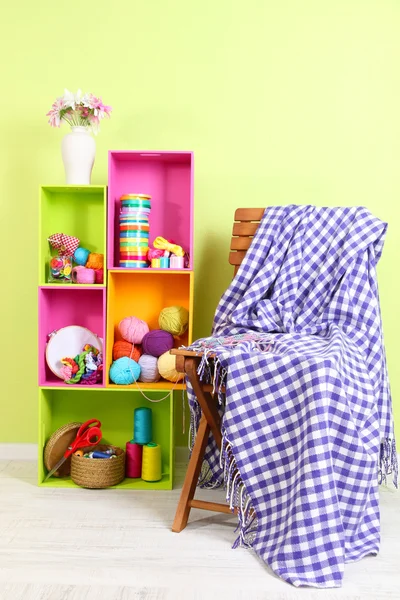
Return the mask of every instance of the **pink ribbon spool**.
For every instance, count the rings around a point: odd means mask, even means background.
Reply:
[[[184,257],[172,256],[170,258],[170,268],[175,269],[180,269],[184,268]]]
[[[95,281],[95,271],[82,266],[78,266],[73,268],[72,273],[72,279],[74,283],[83,284],[93,284]]]
[[[142,462],[142,458],[143,446],[129,441],[126,445],[126,462],[125,471],[126,477],[133,478],[137,478],[141,477]]]

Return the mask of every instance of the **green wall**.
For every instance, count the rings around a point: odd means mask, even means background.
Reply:
[[[69,129],[51,130],[44,115],[64,87],[93,91],[114,107],[114,113],[97,138],[97,154],[92,183],[106,183],[107,149],[193,149],[195,153],[196,247],[195,334],[208,334],[216,303],[233,273],[227,262],[232,219],[235,207],[293,203],[363,204],[390,225],[379,273],[383,317],[394,403],[400,418],[400,371],[397,362],[399,340],[400,168],[400,2],[387,0],[201,0],[128,0],[64,3],[24,0],[3,5],[0,25],[1,85],[0,136],[1,266],[1,353],[2,377],[0,442],[33,442],[36,438],[36,366],[37,204],[39,184],[63,184],[64,177],[60,151],[61,138]]]

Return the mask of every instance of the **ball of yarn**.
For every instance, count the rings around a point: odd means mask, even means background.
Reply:
[[[92,269],[88,269],[82,266],[77,266],[72,269],[72,282],[80,284],[91,284],[95,282],[95,271]]]
[[[119,324],[119,329],[120,333],[124,340],[134,344],[140,344],[145,334],[149,332],[149,328],[147,324],[142,320],[134,316],[130,316],[122,320]]]
[[[103,269],[104,257],[104,255],[99,253],[90,253],[88,256],[87,261],[85,266],[88,268],[97,269]]]
[[[95,269],[95,283],[98,284],[102,284],[104,280],[104,273],[103,269]]]
[[[176,369],[176,356],[170,354],[169,350],[158,358],[158,369],[161,376],[165,379],[172,382],[178,382],[184,379],[184,373],[179,373]]]
[[[122,357],[126,357],[131,358],[135,361],[138,362],[142,352],[140,348],[124,340],[114,342],[113,351],[113,361],[117,360]]]
[[[157,357],[170,350],[174,345],[174,339],[171,333],[161,330],[152,330],[144,336],[142,342],[143,350],[144,354],[148,354]]]
[[[78,265],[85,266],[89,256],[90,252],[88,249],[82,247],[78,247],[75,252],[74,255],[74,260]]]
[[[113,362],[110,368],[109,375],[112,382],[118,385],[129,385],[135,382],[139,378],[140,374],[140,368],[139,364],[135,361],[127,357],[122,357]]]
[[[147,256],[148,260],[156,259],[161,257],[164,256],[164,250],[161,249],[149,248]]]
[[[160,376],[157,364],[157,357],[146,354],[143,354],[138,361],[141,368],[141,372],[139,377],[139,381],[144,382],[149,382],[149,383],[158,381],[160,378]]]
[[[189,318],[189,314],[187,309],[181,306],[172,306],[164,308],[160,313],[159,318],[159,324],[160,328],[171,333],[173,335],[180,336],[187,330]]]

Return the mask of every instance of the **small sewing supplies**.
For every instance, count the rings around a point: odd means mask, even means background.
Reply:
[[[49,369],[58,377],[68,384],[93,385],[102,383],[103,371],[103,356],[102,352],[103,348],[102,341],[97,335],[86,328],[81,326],[71,325],[52,332],[49,336],[49,340],[46,347],[46,361]]]
[[[148,259],[151,263],[151,268],[165,268],[180,269],[185,267],[185,253],[182,247],[160,236],[158,236],[153,243],[153,248],[148,249]]]
[[[189,314],[186,308],[179,306],[166,307],[160,312],[158,320],[160,329],[150,330],[146,322],[134,316],[125,317],[118,325],[118,334],[121,339],[116,341],[113,348],[113,360],[109,372],[109,378],[115,385],[131,385],[137,381],[145,383],[157,382],[161,377],[171,382],[178,383],[183,379],[184,375],[176,370],[176,356],[170,354],[170,350],[175,346],[175,337],[179,339],[187,330],[189,322]]]
[[[129,193],[121,196],[120,201],[119,227],[120,235],[120,267],[129,268],[148,268],[147,256],[149,245],[149,220],[151,209],[151,197],[144,194]]]
[[[162,467],[161,448],[159,444],[152,442],[152,412],[150,408],[144,407],[139,407],[134,410],[134,425],[133,429],[134,433],[133,439],[127,442],[126,447],[126,477],[133,478],[141,478],[145,481],[150,482],[160,481],[162,477]]]
[[[71,479],[78,485],[85,488],[98,489],[109,487],[119,483],[125,478],[125,461],[126,455],[124,450],[116,446],[108,444],[99,444],[93,451],[90,447],[83,448],[75,452],[71,458]]]
[[[51,235],[48,239],[52,255],[55,250],[57,254],[52,256],[49,261],[49,273],[48,282],[53,283],[69,283],[88,284],[103,283],[104,279],[104,255],[99,253],[93,253],[89,250],[80,246],[80,241],[77,237],[71,236],[61,233],[57,233]],[[73,267],[74,261],[77,266]]]

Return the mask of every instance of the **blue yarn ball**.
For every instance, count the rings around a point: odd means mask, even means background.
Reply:
[[[78,247],[75,252],[74,255],[74,260],[78,265],[85,266],[89,256],[90,252],[88,249],[82,247]]]
[[[132,359],[128,357],[121,357],[112,363],[109,373],[110,378],[112,382],[118,385],[129,385],[135,382],[139,377],[141,371],[141,367],[137,362]]]

